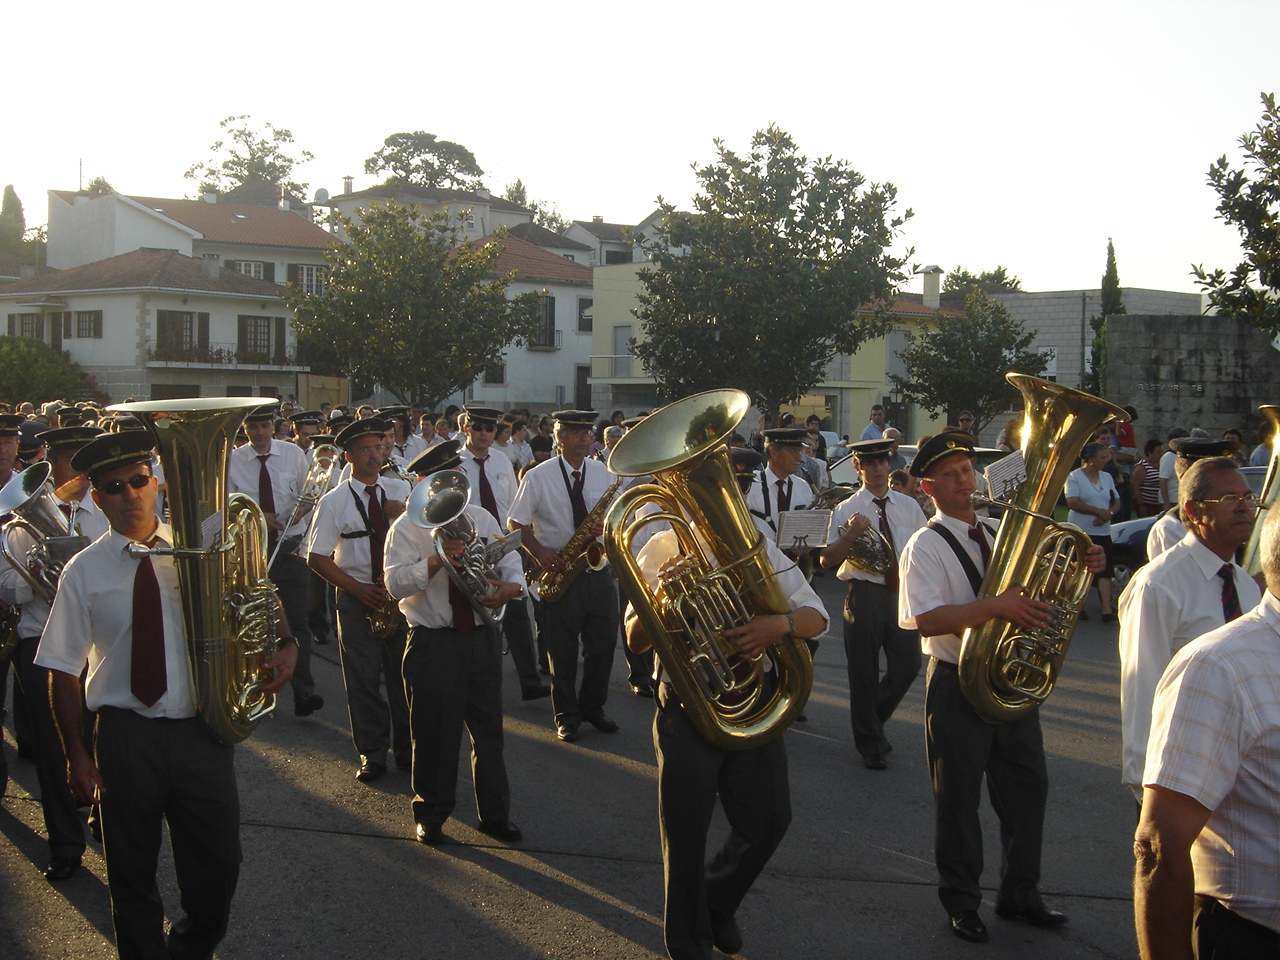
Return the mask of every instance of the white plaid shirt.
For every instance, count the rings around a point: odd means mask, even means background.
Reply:
[[[1192,849],[1196,893],[1216,898],[1235,913],[1280,932],[1280,884],[1276,883],[1280,854],[1280,676],[1280,599],[1268,590],[1255,610],[1187,645],[1172,660],[1157,689],[1143,784],[1164,787],[1192,798],[1212,812]]]

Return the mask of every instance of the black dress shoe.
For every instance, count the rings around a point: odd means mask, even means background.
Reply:
[[[500,841],[509,843],[520,841],[522,837],[522,832],[510,819],[491,823],[482,822],[477,826],[480,831]]]
[[[416,838],[418,842],[428,845],[438,845],[443,841],[444,837],[441,825],[435,824],[431,824],[417,823],[415,833]]]
[[[982,943],[988,942],[989,936],[987,929],[976,910],[965,910],[950,916],[951,929],[955,935],[969,942]]]
[[[77,873],[81,866],[81,858],[77,856],[61,856],[53,858],[44,871],[45,878],[51,882],[61,882],[69,879]]]
[[[356,779],[365,783],[370,783],[380,778],[386,774],[387,768],[385,764],[366,758],[363,761],[356,775]]]
[[[744,946],[741,931],[734,916],[720,917],[713,913],[710,916],[713,943],[716,949],[727,955],[739,954]]]
[[[654,698],[654,692],[652,686],[648,684],[632,684],[629,689],[634,696],[645,698]]]
[[[604,733],[616,733],[620,729],[618,723],[610,718],[602,712],[584,716],[584,719],[598,730]]]
[[[527,701],[535,700],[545,698],[551,696],[551,689],[549,685],[541,684],[538,686],[527,689],[522,692],[522,700]]]
[[[1033,926],[1041,928],[1054,928],[1066,923],[1068,919],[1066,915],[1060,912],[1048,909],[1042,904],[1037,904],[1031,907],[1021,908],[997,906],[995,910],[997,916],[1005,919],[1025,921]]]
[[[556,730],[556,735],[559,740],[566,742],[575,742],[580,738],[577,725],[563,724],[558,724]]]
[[[881,771],[886,770],[888,766],[886,757],[881,752],[872,752],[865,755],[863,759],[864,765],[867,769]]]
[[[316,694],[312,694],[295,698],[295,716],[302,717],[308,716],[312,714],[323,707],[324,701],[322,697]]]

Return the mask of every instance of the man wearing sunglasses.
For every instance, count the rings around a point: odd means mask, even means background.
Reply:
[[[466,405],[460,423],[466,444],[460,452],[461,463],[458,468],[467,475],[472,485],[471,502],[489,512],[503,530],[507,529],[508,514],[518,483],[510,458],[505,455],[490,455],[496,433],[498,420],[503,416],[500,410],[477,405]],[[537,664],[531,622],[526,601],[522,598],[507,605],[503,629],[521,687],[522,699],[531,700],[550,697],[550,687],[542,682]]]
[[[226,930],[241,857],[233,748],[217,741],[198,715],[190,674],[183,602],[172,555],[132,556],[130,545],[172,546],[172,530],[153,513],[158,489],[150,467],[152,439],[146,432],[107,434],[88,443],[72,459],[72,466],[90,479],[93,500],[106,516],[110,530],[66,564],[35,662],[52,671],[51,696],[72,792],[79,802],[99,804],[117,949],[121,957],[211,956]],[[162,819],[167,822],[182,904],[166,937],[164,908],[156,881]],[[269,663],[273,676],[263,691],[274,694],[290,680],[298,651],[280,620],[281,647]],[[83,703],[98,714],[95,754],[92,758],[83,743],[80,676],[88,664]]]
[[[1132,789],[1140,804],[1152,707],[1158,682],[1174,654],[1190,641],[1221,626],[1257,606],[1262,594],[1256,582],[1234,561],[1235,551],[1249,539],[1258,507],[1247,480],[1230,457],[1212,457],[1195,461],[1180,478],[1179,489],[1181,512],[1187,531],[1184,538],[1138,571],[1119,600],[1123,753],[1122,782]]]

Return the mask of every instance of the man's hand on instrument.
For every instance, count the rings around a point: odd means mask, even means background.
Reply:
[[[294,672],[299,651],[299,643],[295,641],[280,648],[268,664],[268,668],[272,671],[273,679],[261,687],[263,694],[273,694],[281,690],[291,678]]]
[[[268,529],[273,531],[282,532],[284,528],[283,524],[277,519],[277,515],[272,512],[268,512],[264,511],[264,515]]]
[[[1024,587],[1018,584],[1014,584],[992,599],[995,607],[995,616],[1012,622],[1026,629],[1041,629],[1049,623],[1053,609],[1050,604],[1026,596]]]
[[[1090,573],[1095,575],[1099,574],[1105,570],[1107,565],[1105,550],[1102,545],[1094,544],[1086,552],[1084,556],[1084,560],[1086,568]]]
[[[442,550],[445,555],[455,567],[461,567],[460,558],[465,549],[465,545],[463,541],[455,539],[444,539],[441,546]]]
[[[745,624],[727,629],[723,633],[724,638],[731,644],[738,653],[747,656],[753,656],[789,634],[790,622],[786,615],[761,615],[753,618]]]
[[[406,510],[406,502],[398,500],[388,500],[384,506],[384,516],[389,523],[401,515]]]
[[[850,519],[844,537],[849,543],[861,536],[871,525],[871,519],[861,514],[853,514]]]
[[[589,528],[589,532],[592,537],[599,538],[603,535],[604,525],[604,517],[600,515]]]
[[[539,543],[528,545],[530,554],[543,570],[550,572],[559,572],[565,570],[566,564],[556,551],[550,549]]]
[[[372,609],[380,608],[385,602],[388,596],[384,587],[377,584],[360,583],[352,592],[355,597],[366,606]]]
[[[519,595],[522,589],[518,583],[491,579],[487,582],[498,589],[492,595],[482,598],[480,602],[485,606],[496,609],[504,605]]]

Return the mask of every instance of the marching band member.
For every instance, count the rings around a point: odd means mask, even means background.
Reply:
[[[734,914],[786,833],[791,819],[790,793],[784,736],[778,736],[764,744],[741,750],[724,750],[712,745],[698,732],[668,679],[658,684],[653,734],[658,764],[660,830],[664,869],[664,942],[671,960],[710,960],[713,947],[728,955],[742,950],[742,935]],[[829,619],[819,598],[795,566],[766,538],[764,545],[791,610],[791,615],[761,615],[724,632],[724,637],[741,655],[752,656],[787,636],[811,639],[824,633]],[[636,558],[647,581],[653,587],[662,568],[680,555],[679,543],[674,532],[666,528],[650,538]],[[730,833],[709,864],[706,859],[708,833],[717,796],[729,823]],[[626,620],[628,647],[639,652],[651,649],[651,641],[632,610]],[[749,466],[741,474],[745,483],[756,479]],[[731,451],[738,470],[741,454],[755,451]]]
[[[443,841],[443,824],[455,808],[459,751],[464,726],[470,738],[473,779],[480,831],[507,843],[521,840],[521,831],[509,818],[509,786],[503,755],[503,723],[501,699],[502,661],[500,629],[487,624],[473,609],[471,600],[443,568],[432,534],[402,515],[392,524],[387,542],[386,587],[398,600],[411,628],[402,664],[412,744],[413,813],[418,841],[433,845]],[[479,602],[496,611],[524,593],[524,578],[519,553],[512,550],[498,564],[499,579],[489,579],[496,592]],[[454,439],[435,446],[416,458],[410,469],[421,479],[438,471],[460,469],[458,442]],[[492,515],[473,500],[464,513],[485,543],[500,535],[502,529]],[[464,544],[457,539],[444,539],[444,553],[452,559],[461,555]]]
[[[519,485],[514,468],[509,458],[501,454],[493,455],[493,443],[501,414],[500,410],[477,405],[467,405],[460,419],[461,438],[465,438],[465,446],[460,453],[460,469],[472,483],[473,499],[499,523],[501,529],[506,529],[511,505]],[[551,696],[551,688],[542,682],[537,663],[534,637],[527,603],[522,599],[508,605],[503,621],[503,628],[520,683],[523,701],[534,700]]]
[[[1169,454],[1174,456],[1172,468],[1176,478],[1173,487],[1178,490],[1180,479],[1197,460],[1216,457],[1232,457],[1239,448],[1239,444],[1232,441],[1182,438],[1174,438],[1169,441]],[[1148,562],[1155,559],[1168,549],[1184,539],[1187,529],[1180,514],[1181,497],[1176,497],[1171,507],[1155,521],[1148,532],[1146,544]]]
[[[1254,608],[1262,596],[1254,579],[1234,561],[1235,551],[1250,538],[1257,507],[1247,480],[1228,456],[1199,459],[1179,478],[1180,511],[1187,531],[1182,540],[1139,569],[1119,600],[1123,750],[1122,780],[1141,802],[1152,706],[1160,678],[1176,652],[1189,642]]]
[[[0,414],[0,489],[10,481],[18,468],[17,454],[19,431],[22,424],[26,422],[26,417],[20,414]],[[8,782],[8,769],[3,738],[0,738],[0,795],[4,795]],[[2,707],[7,689],[11,662],[7,659],[0,662],[0,707]],[[8,616],[9,610],[0,608],[0,614]],[[15,716],[15,726],[19,724],[19,717]],[[21,740],[26,742],[26,731]],[[15,713],[23,712],[15,708]],[[21,722],[25,728],[25,719]]]
[[[305,411],[293,414],[290,418],[290,441],[305,453],[309,465],[313,454],[313,439],[321,430],[322,418],[319,411]]]
[[[285,529],[303,491],[308,471],[307,457],[299,445],[273,438],[275,405],[267,405],[252,411],[245,417],[244,426],[249,443],[232,450],[229,459],[228,493],[242,493],[256,502],[264,513],[268,529],[267,556],[276,555],[267,574],[276,589],[298,645],[298,658],[291,682],[295,716],[306,717],[323,707],[323,698],[316,693],[310,665],[312,644],[307,615],[310,598],[310,572],[304,560],[295,553],[305,533],[309,505],[300,510],[293,527]],[[275,547],[282,537],[286,540],[276,554]]]
[[[794,428],[778,428],[764,431],[767,464],[747,493],[747,505],[755,520],[758,529],[772,542],[777,542],[777,528],[782,513],[808,506],[813,501],[813,494],[807,482],[796,474],[805,452],[807,437],[806,430]]]
[[[608,568],[597,571],[582,570],[559,600],[544,603],[547,643],[552,673],[552,695],[557,739],[571,743],[579,739],[579,727],[583,719],[604,733],[616,733],[619,725],[604,713],[618,629],[615,584]],[[608,468],[600,461],[587,458],[596,411],[565,410],[554,413],[556,438],[562,453],[530,469],[520,484],[509,513],[509,526],[522,531],[522,546],[543,571],[564,572],[567,563],[558,553],[574,536],[612,484]],[[576,681],[580,643],[583,657],[583,675],[580,689]],[[589,532],[597,538],[602,531],[602,519],[598,519]]]
[[[850,693],[850,711],[855,745],[868,769],[885,770],[891,746],[882,729],[918,675],[921,663],[919,633],[898,627],[899,557],[909,538],[926,523],[923,512],[913,498],[889,489],[888,480],[892,440],[860,441],[850,445],[862,487],[838,505],[832,520],[833,537],[819,557],[824,568],[838,567],[838,578],[849,583],[844,612],[844,638]],[[890,551],[888,573],[872,573],[850,562],[850,552],[873,524],[888,543]],[[880,677],[880,653],[883,648],[888,670]]]
[[[391,424],[392,432],[390,454],[396,457],[405,468],[427,448],[426,441],[413,433],[407,405],[381,409],[378,415]]]
[[[1038,927],[1056,927],[1068,918],[1044,906],[1039,892],[1041,845],[1048,779],[1037,707],[1003,723],[989,723],[973,709],[962,691],[957,670],[961,632],[998,617],[1034,631],[1050,621],[1051,607],[1015,586],[996,596],[978,599],[977,592],[990,557],[994,531],[977,517],[970,498],[976,489],[972,436],[958,432],[943,432],[921,446],[909,469],[937,507],[935,519],[912,536],[902,555],[899,599],[900,627],[920,631],[923,652],[929,655],[926,701],[926,746],[936,804],[935,858],[940,877],[939,896],[956,936],[972,942],[986,942],[990,936],[977,911],[981,901],[982,838],[978,810],[984,777],[1001,824],[1004,852],[995,913],[1007,919],[1020,919]],[[1089,572],[1101,571],[1106,561],[1102,548],[1094,545],[1085,556]]]
[[[110,524],[110,531],[75,556],[65,567],[35,662],[52,671],[51,694],[56,722],[67,759],[67,780],[77,801],[100,804],[105,858],[117,949],[122,960],[157,960],[171,956],[210,957],[226,932],[241,859],[239,808],[232,747],[217,741],[198,716],[190,676],[188,645],[174,558],[160,553],[137,560],[127,551],[131,543],[173,544],[171,531],[153,513],[157,487],[149,466],[152,440],[147,433],[129,432],[97,437],[72,457],[71,467],[90,478],[93,499]],[[182,908],[165,937],[165,914],[156,879],[162,820],[167,822]],[[288,682],[297,654],[297,646],[282,634],[264,693],[275,693]],[[83,705],[98,713],[94,758],[85,749],[82,725]],[[82,702],[80,676],[88,666]],[[287,632],[287,622],[280,620],[277,633]]]
[[[43,874],[51,883],[68,879],[78,871],[85,846],[82,822],[67,783],[66,758],[60,743],[49,699],[49,671],[35,664],[35,657],[51,606],[9,563],[0,568],[0,600],[11,605],[21,605],[21,618],[17,626],[18,644],[12,655],[16,682],[22,691],[21,705],[27,712],[27,725],[35,741],[35,758],[41,803],[51,859]],[[71,466],[72,456],[104,431],[91,427],[76,426],[44,431],[42,438],[49,447],[54,502],[88,544],[107,532],[107,518],[88,495],[89,481]],[[24,558],[36,542],[26,529],[17,528],[9,534],[14,555]]]
[[[369,616],[392,603],[382,583],[385,538],[391,522],[403,512],[410,485],[401,479],[383,476],[385,421],[364,417],[344,427],[334,440],[344,451],[351,475],[319,500],[312,522],[307,549],[309,567],[340,590],[337,601],[337,635],[353,740],[361,761],[356,777],[365,784],[385,775],[387,750],[393,747],[398,769],[410,769],[408,718],[401,671],[406,631],[402,616],[398,627],[385,639],[372,636]],[[381,695],[380,681],[385,678],[388,698]]]

